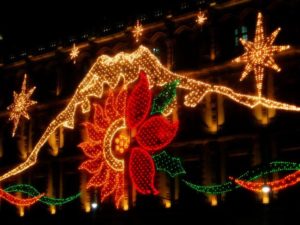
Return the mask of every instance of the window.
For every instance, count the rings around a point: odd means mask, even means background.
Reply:
[[[117,24],[117,28],[120,29],[124,27],[124,23],[120,22]]]
[[[239,39],[241,38],[247,40],[248,40],[248,30],[246,26],[242,26],[238,28],[237,27],[234,31],[235,41],[235,46],[239,46]]]
[[[157,17],[163,16],[162,15],[162,11],[160,8],[158,11],[157,9],[154,13],[154,16]]]
[[[110,27],[107,26],[103,28],[103,32],[105,33],[110,31]]]
[[[153,54],[157,56],[159,55],[160,51],[160,49],[155,47],[152,49]]]
[[[143,22],[143,20],[144,22],[147,18],[145,14],[143,14],[139,16],[139,20]]]
[[[187,9],[188,7],[188,3],[186,2],[182,2],[181,5],[180,9],[181,7],[182,11],[183,9]]]

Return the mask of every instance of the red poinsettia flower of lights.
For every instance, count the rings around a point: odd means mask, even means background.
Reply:
[[[94,104],[94,112],[93,123],[85,123],[88,136],[88,140],[78,145],[90,159],[84,162],[80,167],[93,175],[86,187],[99,187],[101,190],[101,202],[109,195],[114,196],[116,206],[118,208],[124,196],[124,184],[125,156],[129,154],[129,160],[128,165],[130,178],[137,191],[142,194],[158,194],[158,190],[154,187],[155,167],[151,154],[156,153],[161,150],[171,142],[175,136],[178,128],[178,120],[172,123],[166,118],[160,115],[149,116],[152,104],[152,93],[150,89],[146,74],[141,72],[138,82],[133,89],[127,99],[127,92],[123,88],[115,98],[113,92],[110,93],[105,103],[104,109],[98,104]]]

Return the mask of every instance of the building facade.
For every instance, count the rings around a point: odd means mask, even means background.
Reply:
[[[282,191],[265,194],[252,192],[241,188],[227,193],[218,194],[200,193],[190,188],[181,179],[203,186],[226,183],[230,177],[237,177],[246,171],[276,161],[286,161],[298,163],[300,159],[300,113],[257,106],[251,109],[219,94],[207,94],[201,103],[193,109],[183,105],[185,90],[177,89],[178,105],[174,115],[179,118],[180,126],[177,136],[166,150],[181,159],[187,175],[173,178],[164,173],[158,173],[155,182],[160,194],[154,197],[140,196],[132,186],[128,188],[127,202],[122,206],[123,210],[115,212],[112,208],[112,201],[101,204],[99,200],[101,193],[95,189],[86,190],[87,174],[79,171],[78,167],[84,160],[84,156],[77,146],[85,137],[84,129],[80,124],[91,117],[91,113],[83,114],[76,110],[76,127],[72,130],[60,126],[43,147],[36,165],[28,170],[1,183],[1,187],[21,183],[32,184],[39,190],[44,190],[46,196],[60,198],[80,192],[80,198],[66,205],[60,206],[50,206],[14,207],[0,200],[0,217],[9,219],[19,214],[20,218],[12,219],[12,224],[26,221],[36,225],[35,217],[47,218],[46,223],[62,221],[67,222],[71,215],[78,212],[71,220],[80,220],[92,223],[103,221],[109,224],[139,224],[175,222],[180,218],[190,223],[195,219],[204,222],[232,224],[242,223],[271,224],[281,224],[286,220],[292,221],[299,207],[297,203],[299,199],[299,184]],[[260,11],[264,16],[264,27],[266,35],[270,35],[277,27],[283,28],[275,41],[275,45],[291,45],[290,49],[275,56],[275,61],[282,70],[278,73],[270,69],[266,69],[262,96],[291,104],[300,105],[298,88],[300,67],[299,49],[300,31],[298,25],[300,2],[278,0],[270,2],[244,0],[214,1],[186,1],[181,3],[179,8],[168,11],[159,10],[150,15],[143,15],[138,18],[145,28],[138,43],[132,35],[133,23],[117,32],[105,35],[88,37],[87,40],[75,42],[80,52],[75,65],[69,56],[73,44],[62,46],[57,45],[47,52],[27,55],[15,61],[4,58],[0,70],[0,121],[0,170],[2,174],[27,158],[38,140],[53,118],[64,109],[77,87],[98,57],[104,54],[113,56],[122,51],[130,53],[137,49],[141,44],[147,47],[160,61],[168,69],[184,76],[216,85],[224,85],[244,94],[256,95],[254,76],[250,74],[244,81],[238,82],[245,66],[231,61],[245,52],[239,39],[254,40],[257,15]],[[21,119],[15,138],[11,137],[12,126],[7,109],[13,100],[13,90],[19,93],[25,72],[28,77],[27,87],[37,86],[32,98],[39,102],[30,109],[31,120]],[[202,26],[195,22],[200,9],[208,18]],[[270,181],[283,176],[279,173],[273,173],[262,177],[260,181]],[[91,205],[97,202],[101,207],[95,210]],[[199,216],[197,212],[203,212],[203,219]]]

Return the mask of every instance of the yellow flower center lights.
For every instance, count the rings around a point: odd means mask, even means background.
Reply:
[[[115,150],[121,154],[123,154],[129,147],[130,143],[130,139],[127,135],[121,134],[119,135],[115,138]]]
[[[108,129],[104,138],[104,142],[103,147],[104,149],[103,154],[104,152],[104,157],[109,165],[110,165],[110,167],[116,171],[124,171],[124,160],[122,159],[117,159],[114,155],[112,151],[112,143],[116,133],[121,130],[125,128],[126,128],[125,121],[125,119],[124,118],[120,118],[113,122],[112,123]]]
[[[206,94],[211,93],[216,93],[227,96],[234,101],[250,108],[260,105],[269,108],[292,111],[300,111],[300,107],[297,106],[279,102],[262,97],[242,94],[235,91],[225,86],[214,85],[183,76],[172,72],[162,65],[159,61],[151,52],[147,47],[140,46],[136,51],[130,54],[122,52],[113,57],[105,55],[100,56],[82,81],[79,85],[69,103],[66,107],[49,125],[44,132],[26,161],[22,163],[13,169],[0,176],[0,181],[4,180],[20,173],[32,166],[37,162],[37,157],[41,149],[50,136],[58,127],[63,126],[72,129],[74,128],[75,118],[74,118],[76,109],[80,106],[83,113],[90,112],[90,104],[89,97],[102,98],[103,92],[104,84],[108,84],[113,90],[122,79],[125,87],[138,79],[140,70],[144,70],[148,77],[151,87],[155,85],[162,86],[173,81],[178,80],[179,83],[177,87],[185,90],[189,93],[185,96],[184,104],[189,107],[194,107],[202,101]]]

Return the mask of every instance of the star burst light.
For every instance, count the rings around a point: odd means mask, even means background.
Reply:
[[[207,18],[204,12],[200,11],[199,11],[197,15],[196,22],[197,24],[201,26],[206,22]]]
[[[144,31],[142,24],[138,21],[140,20],[137,20],[136,25],[135,25],[133,30],[132,32],[134,37],[137,43],[138,41],[139,43],[139,38],[143,35],[143,31]]]
[[[30,99],[30,98],[34,91],[36,87],[34,87],[29,90],[27,90],[26,85],[27,76],[25,73],[22,85],[21,91],[18,95],[15,91],[13,93],[14,99],[13,103],[9,106],[8,105],[7,110],[9,110],[9,120],[12,120],[14,125],[12,133],[12,136],[14,136],[20,120],[21,116],[22,116],[29,120],[31,118],[30,117],[27,111],[29,107],[36,104],[37,102]]]
[[[77,47],[74,43],[71,51],[70,54],[70,59],[73,60],[74,65],[76,63],[76,59],[78,56],[80,52],[78,47]]]
[[[275,53],[278,53],[285,50],[291,47],[287,45],[285,46],[277,46],[273,45],[274,42],[281,28],[277,28],[269,37],[265,37],[264,33],[263,24],[263,17],[261,13],[258,13],[256,28],[254,42],[248,41],[240,38],[240,41],[244,48],[246,52],[241,56],[235,59],[234,62],[240,62],[247,63],[240,79],[241,81],[248,76],[251,71],[254,71],[254,73],[258,95],[258,97],[261,97],[262,91],[262,87],[264,75],[264,71],[265,67],[270,68],[278,72],[281,70],[275,62],[273,57]]]

